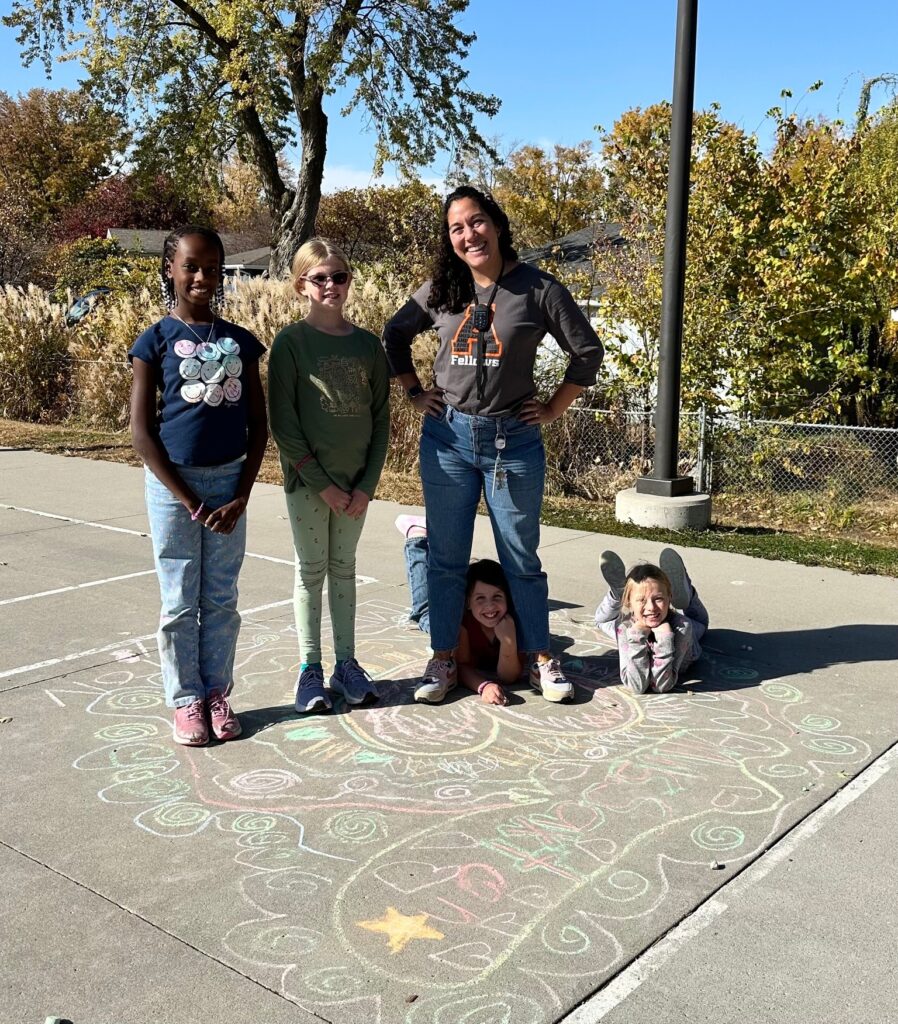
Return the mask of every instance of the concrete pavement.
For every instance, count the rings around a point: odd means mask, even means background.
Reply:
[[[240,602],[244,617],[233,702],[246,730],[241,741],[195,750],[172,745],[153,638],[158,608],[139,469],[105,463],[5,450],[0,453],[0,719],[0,769],[3,781],[0,847],[6,894],[1,908],[0,1020],[26,1024],[56,1013],[79,1023],[329,1020],[339,1024],[546,1024],[557,1021],[750,1021],[760,1023],[898,1019],[895,992],[894,868],[896,695],[898,581],[699,550],[681,549],[713,619],[705,656],[683,689],[638,699],[616,684],[615,657],[589,625],[601,591],[597,569],[600,550],[611,545],[629,562],[658,556],[657,544],[545,527],[541,551],[552,589],[552,637],[578,692],[575,705],[554,707],[523,688],[509,708],[489,708],[465,692],[438,707],[416,706],[410,692],[427,652],[426,638],[399,625],[407,597],[395,504],[373,502],[359,552],[359,658],[379,681],[380,705],[299,719],[291,708],[297,655],[291,608],[292,550],[281,489],[260,484],[253,496]],[[493,554],[488,522],[478,522],[474,554]]]

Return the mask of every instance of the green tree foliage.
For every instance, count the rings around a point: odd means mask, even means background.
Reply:
[[[59,245],[53,250],[51,263],[55,271],[55,286],[54,295],[57,301],[66,303],[69,293],[76,297],[95,287],[105,286],[117,293],[135,293],[146,287],[152,288],[155,294],[159,263],[158,258],[123,251],[115,241],[101,238],[84,238]]]
[[[510,218],[516,244],[523,248],[539,246],[602,219],[604,203],[604,180],[590,142],[584,141],[574,146],[555,145],[551,153],[538,146],[526,145],[514,150],[495,171],[493,193]]]
[[[66,210],[78,203],[100,182],[110,174],[113,159],[126,143],[122,120],[82,91],[34,89],[17,100],[0,91],[0,181],[18,190],[27,202],[22,214],[35,226],[50,226]]]
[[[898,225],[898,136],[894,112],[889,108],[852,133],[837,123],[802,119],[773,107],[777,142],[768,156],[761,155],[754,138],[721,118],[716,107],[695,114],[685,292],[682,394],[685,408],[724,402],[740,411],[769,416],[798,416],[829,422],[890,424],[898,421],[898,362],[888,314],[898,295],[895,230]],[[670,110],[666,104],[626,113],[605,137],[603,153],[609,178],[609,213],[622,222],[629,245],[597,252],[596,263],[606,287],[602,308],[618,390],[647,403],[654,399],[660,314]]]
[[[130,105],[135,122],[137,157],[144,166],[159,166],[201,189],[213,174],[215,165],[234,148],[257,168],[274,223],[272,269],[283,272],[297,246],[312,233],[318,209],[325,160],[328,119],[324,101],[345,87],[349,97],[340,115],[363,108],[376,135],[376,171],[389,159],[405,170],[432,162],[438,147],[456,141],[483,143],[474,123],[476,113],[495,114],[498,100],[467,88],[462,60],[475,37],[455,25],[469,0],[398,0],[364,5],[360,0],[235,0],[225,4],[202,0],[101,0],[14,1],[5,23],[18,29],[25,62],[50,61],[57,51],[76,55],[88,71],[91,90],[120,109]],[[296,188],[286,182],[277,158],[280,150],[297,140],[301,156]]]
[[[426,275],[438,244],[441,201],[435,190],[418,181],[412,181],[395,187],[377,186],[361,189],[345,189],[322,197],[316,224],[316,234],[334,240],[354,263],[377,263],[409,285],[420,283]]]

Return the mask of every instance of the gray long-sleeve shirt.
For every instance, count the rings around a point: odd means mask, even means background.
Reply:
[[[411,344],[417,334],[434,328],[442,341],[434,364],[435,384],[444,391],[447,403],[468,415],[500,416],[517,414],[524,402],[535,396],[534,367],[538,345],[546,334],[551,335],[570,358],[563,381],[584,387],[594,385],[604,352],[599,338],[567,289],[550,274],[521,262],[502,277],[493,302],[493,323],[486,335],[486,382],[482,399],[478,399],[476,388],[476,359],[479,333],[470,326],[471,305],[458,315],[432,309],[427,305],[432,282],[425,283],[385,326],[383,342],[394,375],[413,371]],[[477,303],[487,303],[493,285],[475,290]]]

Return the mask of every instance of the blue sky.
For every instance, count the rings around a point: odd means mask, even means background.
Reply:
[[[498,95],[504,101],[497,117],[482,124],[484,133],[520,143],[572,144],[584,139],[596,140],[594,125],[610,126],[624,110],[671,98],[677,0],[473,0],[461,23],[478,34],[468,59],[471,87]],[[720,102],[723,116],[770,142],[765,112],[779,101],[780,89],[792,89],[791,107],[809,115],[852,118],[863,79],[898,70],[898,4],[893,0],[764,0],[699,0],[696,106]],[[332,99],[325,188],[370,183],[372,138],[364,133],[361,118],[339,119],[339,98]],[[0,88],[12,94],[48,84],[40,67],[22,70],[12,30],[0,26]],[[77,82],[77,68],[64,64],[54,71],[51,87],[72,86]],[[445,158],[421,173],[426,179],[440,180],[447,164]],[[822,78],[825,87],[802,100],[808,86]],[[889,95],[881,90],[873,99],[883,101]],[[1,0],[0,9],[9,10],[9,0]]]

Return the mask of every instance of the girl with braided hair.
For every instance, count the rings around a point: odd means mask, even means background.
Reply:
[[[160,272],[163,301],[169,313],[138,336],[128,355],[132,366],[131,429],[134,448],[145,463],[147,508],[162,602],[158,642],[166,704],[174,710],[174,740],[193,747],[209,741],[210,729],[218,740],[228,740],[240,735],[241,725],[228,704],[240,619],[237,609],[237,580],[245,552],[246,506],[262,460],[267,438],[267,417],[258,361],[266,349],[250,332],[218,316],[223,302],[224,249],[218,234],[209,229],[189,224],[169,234],[164,244]]]

